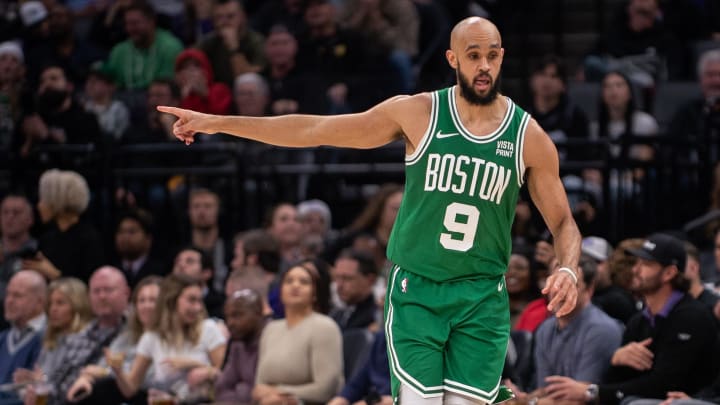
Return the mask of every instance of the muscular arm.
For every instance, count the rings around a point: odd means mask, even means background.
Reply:
[[[528,187],[533,201],[542,215],[546,224],[553,235],[556,254],[560,265],[576,270],[581,248],[581,236],[572,215],[563,185],[559,176],[559,164],[557,150],[548,136],[539,126],[536,121],[531,120],[527,129],[524,152],[524,156],[528,172]]]
[[[525,137],[524,158],[528,172],[528,185],[531,197],[542,215],[547,226],[553,235],[556,254],[560,266],[570,268],[577,275],[577,266],[581,248],[581,236],[572,215],[563,185],[559,176],[559,164],[557,150],[548,136],[539,126],[535,120],[530,120]],[[575,306],[577,295],[577,290],[575,284],[569,275],[556,271],[548,279],[543,293],[550,295],[549,311],[556,311],[556,316],[562,316],[570,312]]]
[[[359,148],[372,148],[381,146],[404,137],[409,148],[407,153],[412,153],[417,142],[405,134],[414,134],[419,138],[427,125],[431,103],[429,93],[410,96],[399,96],[389,99],[362,113],[328,116],[306,115],[289,115],[274,117],[250,117],[210,115],[172,107],[157,107],[161,111],[173,114],[179,118],[174,127],[175,136],[187,143],[191,143],[195,133],[224,133],[279,146],[292,147],[308,147],[325,145],[329,146]]]

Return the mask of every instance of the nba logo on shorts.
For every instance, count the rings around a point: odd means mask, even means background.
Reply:
[[[404,278],[401,282],[401,288],[403,293],[406,293],[407,289],[408,278]]]

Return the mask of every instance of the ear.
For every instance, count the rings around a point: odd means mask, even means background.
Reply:
[[[452,50],[448,49],[445,55],[447,60],[449,64],[453,69],[457,69],[457,60],[456,56]]]
[[[674,265],[665,268],[663,272],[663,281],[668,282],[674,278],[679,271],[678,267]]]

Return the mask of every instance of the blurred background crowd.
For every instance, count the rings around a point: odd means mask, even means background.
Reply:
[[[73,0],[11,0],[0,3],[0,295],[4,302],[0,322],[0,403],[30,403],[48,391],[51,403],[145,402],[168,395],[186,402],[221,401],[283,405],[390,401],[382,312],[388,268],[385,249],[403,193],[403,145],[397,142],[371,151],[279,148],[221,135],[200,135],[192,148],[180,144],[172,134],[173,117],[156,111],[157,105],[171,105],[217,114],[268,116],[296,113],[337,114],[361,111],[390,96],[426,91],[454,84],[455,74],[443,59],[452,26],[464,17],[480,14],[499,26],[505,51],[500,90],[530,112],[555,142],[561,158],[561,173],[583,240],[581,307],[566,320],[554,320],[539,292],[554,263],[553,241],[527,194],[521,194],[513,227],[513,250],[506,278],[514,327],[505,374],[522,403],[547,400],[545,377],[556,374],[587,382],[606,383],[609,368],[630,367],[634,373],[614,373],[612,382],[643,380],[624,391],[662,399],[671,390],[718,400],[717,370],[709,366],[716,342],[700,344],[701,351],[662,352],[667,346],[650,345],[658,360],[651,364],[618,364],[613,353],[640,339],[635,332],[654,290],[643,284],[636,257],[627,253],[657,231],[683,242],[683,263],[674,262],[685,283],[657,282],[699,302],[717,341],[720,246],[720,3],[708,0]],[[590,360],[550,371],[548,330],[564,330],[581,313],[604,320],[602,342],[582,341],[572,356]],[[594,328],[568,328],[571,339]],[[676,298],[667,309],[685,308]],[[684,357],[681,366],[667,358]]]

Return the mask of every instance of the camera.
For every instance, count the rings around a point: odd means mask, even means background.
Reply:
[[[15,256],[24,259],[35,259],[39,250],[38,250],[37,246],[31,245],[27,246],[25,246],[15,253]]]

